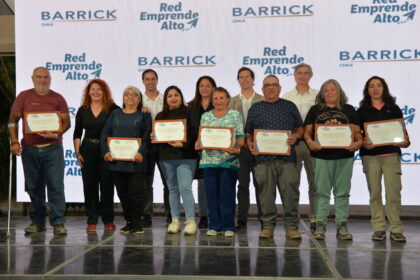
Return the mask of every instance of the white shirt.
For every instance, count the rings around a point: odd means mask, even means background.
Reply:
[[[284,94],[283,98],[287,100],[292,101],[297,107],[301,116],[303,122],[304,122],[307,114],[311,106],[315,105],[315,100],[317,95],[319,91],[311,88],[309,87],[308,91],[305,93],[299,93],[296,88]]]
[[[145,94],[142,95],[143,101],[143,106],[148,108],[151,114],[153,120],[154,120],[157,114],[163,110],[163,103],[164,99],[162,94],[159,93],[157,97],[154,100],[150,98]]]
[[[241,92],[239,95],[239,96],[242,102],[243,117],[246,122],[248,112],[250,108],[252,105],[252,101],[255,95],[255,92],[253,92],[250,98],[246,98]]]

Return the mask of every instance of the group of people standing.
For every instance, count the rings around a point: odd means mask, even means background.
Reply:
[[[264,77],[261,95],[254,91],[255,74],[250,68],[241,67],[236,76],[242,92],[232,98],[226,88],[218,87],[212,77],[204,76],[197,79],[195,97],[187,105],[181,90],[176,86],[169,86],[162,96],[157,89],[158,75],[152,68],[141,73],[146,93],[131,85],[124,90],[122,108],[115,104],[108,86],[102,79],[93,79],[86,85],[81,105],[76,115],[73,139],[76,156],[82,170],[88,231],[95,231],[100,217],[106,230],[115,230],[113,204],[114,184],[121,203],[126,224],[119,232],[141,234],[152,222],[154,168],[159,168],[164,186],[164,197],[169,233],[181,232],[180,214],[181,198],[185,212],[184,234],[195,234],[198,228],[208,228],[207,235],[223,234],[227,237],[235,236],[233,232],[247,228],[251,174],[257,200],[258,218],[261,223],[260,238],[273,238],[277,219],[276,194],[278,188],[284,209],[283,220],[287,239],[302,239],[299,230],[299,189],[301,168],[305,167],[309,188],[309,220],[315,239],[325,239],[331,190],[335,200],[335,219],[338,239],[348,240],[353,238],[347,227],[352,172],[355,152],[359,149],[369,189],[374,240],[384,240],[386,236],[386,215],[390,223],[390,238],[404,243],[403,227],[400,219],[401,197],[401,148],[409,147],[408,135],[403,142],[382,146],[374,146],[364,132],[364,122],[403,119],[402,112],[391,95],[384,78],[374,76],[367,80],[358,112],[348,103],[345,92],[336,80],[326,80],[318,91],[308,86],[313,74],[310,65],[302,63],[296,66],[294,72],[296,87],[280,98],[281,87],[279,79],[273,75]],[[9,124],[13,155],[22,155],[25,177],[25,186],[33,204],[32,223],[24,230],[29,233],[45,230],[45,185],[48,191],[48,200],[51,208],[50,221],[55,234],[65,234],[64,219],[65,203],[63,177],[62,135],[70,126],[67,104],[62,96],[49,89],[51,80],[48,70],[39,66],[33,73],[34,88],[20,93],[12,106]],[[21,144],[18,139],[17,123],[25,112],[61,111],[62,129],[58,132],[24,133]],[[315,126],[319,124],[346,124],[354,126],[352,143],[346,148],[323,148],[315,139]],[[289,155],[264,154],[256,153],[254,132],[261,129],[291,131],[286,143],[292,147]],[[198,149],[197,142],[200,127],[233,127],[233,146],[229,149]],[[186,120],[186,140],[153,144],[152,120]],[[133,161],[113,160],[107,141],[108,137],[141,138],[141,143]],[[192,181],[198,179],[199,225],[195,220],[195,201],[192,190]],[[385,210],[382,201],[382,176],[385,180],[386,202]],[[238,201],[238,214],[235,226],[236,194]]]

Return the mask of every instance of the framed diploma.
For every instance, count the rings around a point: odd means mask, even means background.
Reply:
[[[350,146],[353,142],[354,126],[353,124],[315,124],[315,141],[324,148],[345,148]]]
[[[406,141],[407,139],[404,120],[402,119],[394,119],[390,120],[373,122],[368,122],[364,123],[364,128],[365,134],[368,139],[373,145],[378,146],[391,145],[395,143],[400,143]]]
[[[24,113],[25,129],[25,133],[29,134],[45,132],[61,132],[62,128],[61,117],[61,111],[51,111],[49,112],[28,112]]]
[[[260,154],[283,155],[291,155],[291,146],[287,143],[287,139],[291,136],[291,131],[283,130],[263,130],[256,129],[254,132],[255,154]]]
[[[152,124],[152,133],[154,137],[154,140],[152,140],[152,143],[165,143],[173,141],[187,142],[187,123],[186,119],[178,119],[176,120],[154,120]]]
[[[108,136],[107,141],[113,160],[124,161],[134,161],[135,154],[137,153],[141,145],[142,138],[129,138],[113,137],[109,137]]]
[[[231,148],[233,144],[234,131],[234,127],[218,127],[200,126],[199,131],[198,138],[196,144],[196,149],[212,149],[227,150]]]

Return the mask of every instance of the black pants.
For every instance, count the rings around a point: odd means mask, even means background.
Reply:
[[[135,172],[136,173],[122,172],[112,172],[114,181],[117,191],[118,196],[120,200],[123,211],[123,215],[127,222],[140,223],[144,212],[144,199],[145,177],[145,173]]]
[[[82,171],[83,188],[84,192],[86,214],[88,217],[87,224],[97,224],[100,216],[102,219],[103,223],[113,222],[114,218],[114,186],[112,180],[112,176],[110,171],[106,170],[106,166],[104,161],[102,158],[99,143],[93,143],[88,140],[84,140],[80,148],[80,152],[84,159]]]
[[[146,175],[145,199],[145,214],[151,217],[153,216],[153,184],[154,180],[155,166],[157,165],[163,185],[164,189],[164,200],[165,214],[171,214],[169,200],[169,190],[161,168],[158,163],[158,157],[157,150],[154,146],[150,152],[148,162],[148,171]]]
[[[250,182],[250,174],[252,174],[253,182],[255,189],[255,195],[257,204],[258,212],[258,218],[260,219],[261,214],[261,210],[258,192],[258,185],[255,179],[254,172],[253,168],[255,163],[255,159],[248,149],[243,147],[239,156],[240,168],[238,172],[238,181],[239,181],[237,193],[238,205],[238,221],[242,222],[247,223],[248,214],[250,203],[250,192],[249,188]]]

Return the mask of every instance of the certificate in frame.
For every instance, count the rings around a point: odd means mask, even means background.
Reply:
[[[25,121],[24,128],[26,134],[32,134],[46,132],[62,132],[61,111],[48,111],[46,112],[24,112],[24,123]]]
[[[233,127],[220,127],[204,126],[200,126],[198,136],[196,143],[196,149],[200,150],[201,149],[215,149],[228,151],[233,145],[234,129]]]
[[[396,143],[400,143],[406,141],[407,141],[408,137],[406,131],[404,119],[400,118],[401,119],[394,119],[381,121],[371,122],[364,122],[364,129],[365,135],[371,143],[375,146],[381,146],[392,145]]]
[[[287,156],[291,154],[291,145],[287,144],[287,138],[289,138],[291,134],[291,130],[270,130],[254,129],[254,138],[255,150],[254,154],[283,155],[287,155]],[[280,151],[274,152],[279,149],[280,147]]]
[[[354,124],[315,124],[315,140],[322,148],[331,149],[335,149],[346,148],[350,146],[353,142],[354,136]]]
[[[152,125],[152,135],[154,136],[154,140],[150,141],[153,143],[166,143],[174,141],[187,142],[187,119],[177,119],[175,120],[153,120]]]
[[[114,137],[108,137],[107,139],[107,143],[111,153],[113,160],[122,161],[134,161],[134,157],[140,147],[142,142],[142,138],[134,138]]]

